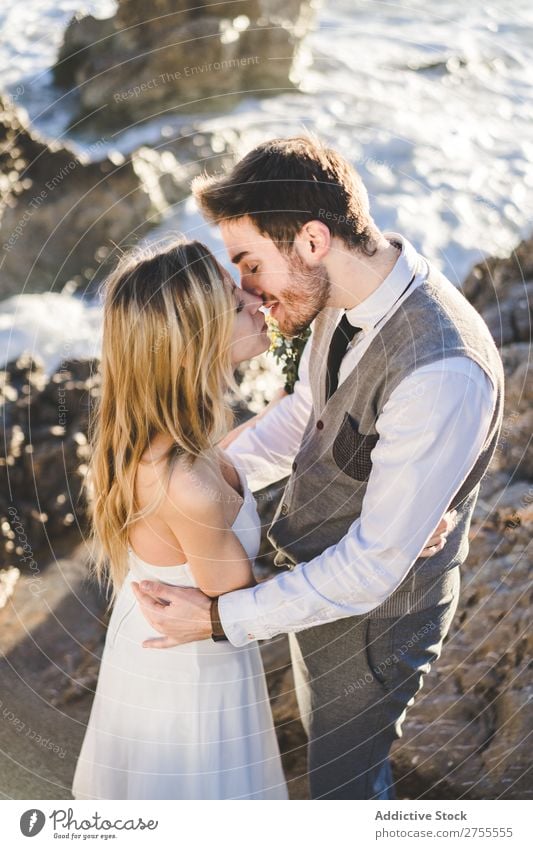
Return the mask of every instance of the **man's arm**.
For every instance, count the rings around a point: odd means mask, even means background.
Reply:
[[[224,631],[234,645],[238,646],[254,639],[266,639],[283,632],[295,632],[333,620],[367,612],[380,605],[402,581],[424,547],[425,542],[473,466],[486,437],[494,408],[494,389],[482,369],[469,359],[458,357],[419,370],[401,383],[392,394],[376,424],[380,438],[372,454],[373,466],[360,516],[341,540],[317,557],[253,588],[223,595],[219,600],[219,612]]]
[[[299,448],[303,434],[311,413],[312,401],[308,370],[311,344],[309,339],[301,356],[299,368],[299,378],[296,383],[292,394],[284,397],[249,427],[243,430],[225,450],[232,461],[246,476],[251,490],[258,490],[285,477],[290,473],[292,462]]]

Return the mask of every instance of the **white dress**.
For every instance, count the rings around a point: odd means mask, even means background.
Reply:
[[[158,635],[143,617],[132,590],[130,581],[148,579],[181,586],[196,586],[189,564],[161,568],[144,562],[129,549],[130,572],[119,593],[109,623],[96,692],[71,791],[75,799],[288,799],[288,794],[275,733],[261,656],[257,641],[237,649],[229,643],[205,640],[167,649],[142,649],[142,640]],[[252,561],[257,554],[260,540],[260,522],[253,496],[243,479],[244,502],[232,528]]]

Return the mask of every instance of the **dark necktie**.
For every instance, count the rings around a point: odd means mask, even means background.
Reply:
[[[362,328],[353,326],[349,321],[345,313],[344,313],[333,334],[328,354],[326,380],[326,402],[337,389],[338,383],[338,377],[340,366],[349,344],[354,337]]]

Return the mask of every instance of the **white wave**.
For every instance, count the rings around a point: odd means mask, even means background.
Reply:
[[[0,369],[25,351],[42,360],[47,374],[53,373],[63,361],[80,358],[84,359],[98,356],[101,343],[101,333],[102,313],[100,305],[96,302],[90,303],[66,293],[47,293],[41,294],[27,294],[14,296],[1,302],[0,307]]]

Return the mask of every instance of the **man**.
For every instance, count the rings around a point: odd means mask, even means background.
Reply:
[[[313,334],[303,354],[297,388],[237,436],[228,449],[235,463],[246,472],[253,490],[291,474],[268,536],[277,549],[276,564],[290,567],[271,580],[221,597],[213,603],[198,591],[149,584],[136,589],[147,619],[164,637],[152,642],[157,648],[204,638],[228,638],[235,646],[289,632],[299,707],[309,738],[309,778],[312,797],[332,799],[395,798],[388,754],[429,665],[439,656],[458,602],[459,570],[468,553],[468,531],[481,480],[496,447],[502,417],[503,377],[500,358],[484,322],[458,291],[400,235],[380,233],[370,214],[367,193],[357,173],[340,155],[307,138],[272,140],[251,151],[226,177],[198,180],[193,189],[205,217],[219,224],[228,253],[240,272],[243,289],[261,296],[286,335],[297,334],[313,323]],[[440,535],[434,550],[423,547],[446,510],[455,510],[455,526],[447,522],[447,544]]]

